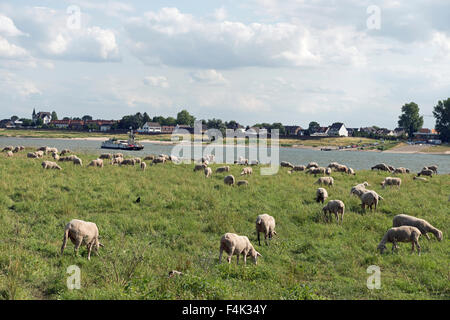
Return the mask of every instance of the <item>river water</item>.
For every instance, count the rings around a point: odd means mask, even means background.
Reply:
[[[438,165],[438,173],[450,173],[450,155],[420,154],[405,154],[362,151],[323,151],[295,148],[279,147],[279,161],[288,161],[296,165],[305,164],[311,161],[317,162],[322,166],[326,166],[331,162],[335,161],[341,163],[358,170],[368,169],[378,163],[386,163],[396,167],[405,167],[410,169],[414,172],[418,172],[423,167],[429,165]],[[61,150],[67,148],[75,152],[89,153],[98,154],[108,152],[121,152],[125,154],[143,157],[149,154],[171,154],[174,147],[175,146],[143,142],[144,150],[140,151],[121,151],[101,149],[101,141],[65,139],[16,138],[12,137],[0,137],[0,148],[9,145],[22,145],[26,147],[35,147],[46,146],[55,147]],[[223,147],[224,158],[227,153],[233,152],[232,159],[237,159],[239,155],[249,158],[249,153],[253,153],[257,154],[256,148],[248,147],[235,146],[233,147]],[[268,153],[270,156],[270,150],[262,149],[257,152]],[[190,158],[198,158],[188,154],[183,157]]]

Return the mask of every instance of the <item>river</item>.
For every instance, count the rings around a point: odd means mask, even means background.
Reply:
[[[317,162],[322,166],[326,166],[331,162],[335,161],[344,164],[357,170],[370,169],[370,167],[378,163],[386,163],[396,167],[405,167],[410,169],[414,172],[418,172],[423,166],[437,164],[439,173],[450,173],[450,155],[422,154],[386,153],[381,152],[359,151],[323,151],[295,148],[279,147],[279,161],[288,161],[297,165],[302,164],[306,164],[311,161]],[[55,139],[0,137],[0,148],[9,145],[22,145],[26,147],[35,147],[46,146],[55,147],[61,150],[67,148],[77,153],[77,152],[97,154],[116,151],[100,149],[101,141],[70,139]],[[143,142],[144,150],[140,151],[119,151],[125,154],[143,157],[149,154],[170,154],[175,146],[162,144],[148,143]],[[240,155],[249,158],[249,152],[254,152],[256,148],[236,147],[223,147],[224,153],[234,151],[234,160]],[[184,157],[192,158],[189,155]],[[267,150],[262,149],[263,153]]]

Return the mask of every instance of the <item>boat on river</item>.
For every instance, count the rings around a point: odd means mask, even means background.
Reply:
[[[108,149],[130,150],[141,150],[145,147],[144,146],[138,142],[135,141],[135,135],[132,129],[129,133],[129,137],[128,140],[119,140],[116,138],[111,138],[103,142],[102,143],[101,148]]]

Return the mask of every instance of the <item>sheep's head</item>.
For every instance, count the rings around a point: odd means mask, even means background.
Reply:
[[[247,256],[251,256],[253,259],[255,263],[256,266],[257,264],[257,260],[258,256],[262,257],[262,255],[253,248],[248,252]]]
[[[436,238],[439,240],[437,241],[442,241],[443,235],[442,231],[438,230],[436,236]]]
[[[386,245],[384,244],[379,244],[377,248],[378,251],[379,249],[381,255],[382,253],[383,255],[384,250],[386,250]]]

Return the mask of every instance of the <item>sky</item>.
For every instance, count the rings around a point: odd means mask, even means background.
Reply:
[[[434,128],[433,108],[439,101],[450,97],[450,0],[406,1],[384,0],[267,0],[123,1],[15,1],[0,1],[0,119],[15,116],[30,118],[34,107],[37,111],[56,111],[59,118],[89,115],[101,119],[119,119],[128,114],[145,111],[151,116],[175,116],[180,110],[186,109],[198,119],[220,118],[224,121],[234,120],[244,125],[266,122],[307,127],[312,120],[325,126],[340,121],[348,127],[380,126],[395,129],[403,104],[415,101],[424,117],[424,127]]]

